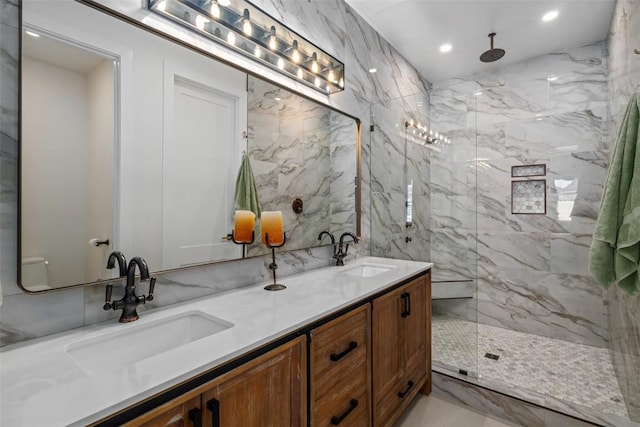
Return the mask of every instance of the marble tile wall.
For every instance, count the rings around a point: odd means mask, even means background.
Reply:
[[[442,152],[432,171],[432,219],[431,258],[438,265],[447,262],[446,276],[473,277],[477,259],[477,318],[482,323],[605,348],[609,337],[603,291],[588,273],[587,256],[606,172],[609,146],[605,137],[607,118],[607,50],[604,41],[512,64],[491,72],[435,83],[431,95],[431,117],[453,136],[451,146]],[[511,213],[511,166],[542,163],[547,165],[547,215],[519,215]]]
[[[416,94],[427,97],[429,83],[374,30],[342,0],[253,0],[256,5],[344,62],[346,70],[345,90],[330,97],[320,95],[305,87],[298,87],[293,81],[283,80],[265,70],[258,71],[286,86],[362,120],[362,242],[351,250],[354,255],[369,254],[370,240],[370,138],[369,134],[370,104]],[[1,138],[0,229],[0,251],[1,281],[4,300],[0,310],[0,346],[93,323],[114,314],[100,311],[104,289],[98,287],[78,288],[40,295],[26,295],[16,286],[17,186],[18,119],[19,15],[20,0],[0,0],[0,134]],[[160,306],[188,300],[223,290],[263,281],[267,278],[265,264],[269,262],[265,257],[254,260],[228,262],[165,275],[158,279],[156,305]],[[286,274],[330,263],[330,248],[326,247],[309,251],[303,250],[279,255],[280,273]],[[256,67],[232,52],[216,52],[222,57],[241,66]],[[375,75],[367,72],[373,65],[379,70]],[[132,3],[118,0],[110,2],[115,5]]]
[[[260,79],[248,77],[248,118],[249,153],[262,209],[266,211],[282,210],[287,233],[287,245],[294,247],[305,247],[304,242],[314,241],[321,231],[330,230],[331,218],[331,173],[330,120],[331,110],[314,102]],[[302,198],[304,205],[304,212],[298,215],[290,208],[294,197]],[[248,247],[248,254],[252,256],[269,252],[262,244],[255,244]],[[264,137],[254,138],[256,128]],[[354,143],[355,133],[348,141]]]
[[[433,147],[415,136],[416,129],[405,125],[411,120],[417,125],[428,125],[429,99],[425,94],[417,94],[372,105],[371,114],[375,129],[371,135],[371,251],[372,255],[415,260],[431,261],[429,257],[430,238],[429,233],[430,209],[430,166]],[[407,227],[407,201],[409,184],[412,188],[411,226]]]
[[[632,93],[640,91],[640,55],[632,53],[634,49],[640,49],[640,3],[636,0],[619,0],[616,6],[608,40],[609,56],[609,103],[611,123],[607,141],[610,146],[614,145],[627,103]],[[607,292],[609,301],[608,316],[608,324],[611,337],[609,347],[613,363],[631,420],[640,422],[640,296],[629,296],[613,285]]]

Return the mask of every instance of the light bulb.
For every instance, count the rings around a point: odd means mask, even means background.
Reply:
[[[254,53],[255,56],[259,58],[260,58],[262,54],[261,50],[259,46],[255,46]]]
[[[201,30],[204,30],[206,23],[210,22],[209,20],[205,18],[201,15],[197,15],[199,16],[196,16],[195,23],[196,27]]]
[[[317,87],[320,87],[321,83],[320,79],[317,77],[316,76],[314,83]]]
[[[220,18],[220,8],[218,3],[216,0],[212,0],[212,2],[210,8],[210,14],[215,18]]]
[[[235,45],[235,36],[233,32],[231,31],[229,31],[227,35],[227,42],[232,45]]]
[[[311,61],[311,71],[315,74],[317,74],[320,70],[319,71],[319,66],[317,62],[317,55],[315,52],[312,54]]]
[[[249,10],[245,8],[243,13],[242,24],[243,31],[246,35],[251,36],[252,34],[252,26],[250,21],[250,17]]]
[[[330,87],[327,83],[325,90],[328,92],[330,92]]]
[[[299,79],[303,79],[304,76],[303,71],[301,68],[298,68],[297,72],[297,76]]]
[[[334,83],[336,82],[335,78],[335,74],[332,68],[329,72],[327,77],[329,81]]]
[[[297,40],[294,40],[292,44],[292,52],[291,57],[293,62],[295,63],[299,63],[301,60],[300,52],[299,52],[298,48],[298,44]]]
[[[341,77],[338,83],[341,88],[344,88],[344,79]]]
[[[271,26],[269,34],[269,38],[268,45],[271,50],[276,50],[278,46],[276,34],[276,30],[275,26]]]
[[[285,64],[284,63],[284,62],[282,58],[278,58],[277,65],[279,69],[284,69]]]

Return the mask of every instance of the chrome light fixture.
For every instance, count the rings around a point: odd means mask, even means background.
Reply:
[[[151,0],[147,0],[148,9],[189,29],[250,58],[255,61],[325,94],[330,94],[344,90],[344,64],[305,39],[246,0]]]

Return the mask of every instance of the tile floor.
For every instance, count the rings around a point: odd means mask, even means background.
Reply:
[[[395,427],[516,427],[517,425],[476,411],[470,408],[432,395],[428,396],[418,395],[409,407],[395,425]]]
[[[467,370],[469,374],[477,377],[478,372],[484,378],[502,381],[517,387],[628,419],[629,417],[618,385],[607,349],[595,347],[539,336],[442,316],[433,316],[433,363],[456,371],[461,368]],[[484,356],[487,352],[498,355],[499,360],[493,360]]]

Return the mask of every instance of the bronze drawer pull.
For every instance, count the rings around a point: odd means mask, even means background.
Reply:
[[[334,425],[338,425],[355,409],[358,405],[358,400],[356,399],[351,399],[350,402],[350,406],[342,415],[338,416],[333,416],[331,419],[331,424]]]
[[[333,353],[330,355],[330,359],[334,362],[339,360],[358,347],[358,343],[355,341],[351,341],[348,346],[345,350],[338,354]]]
[[[414,383],[413,381],[408,381],[406,389],[403,391],[398,392],[398,396],[399,398],[403,398],[408,394],[412,387],[413,387]]]
[[[202,411],[198,408],[193,408],[195,409],[191,409],[188,413],[188,417],[194,427],[202,427]]]

